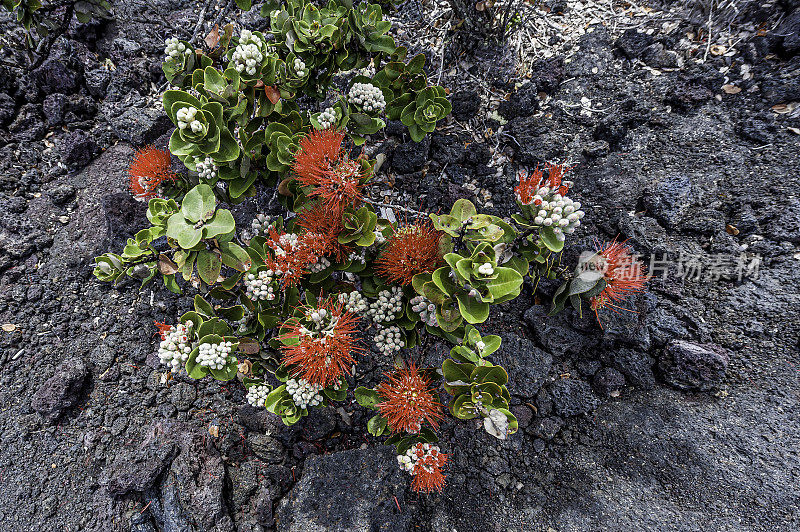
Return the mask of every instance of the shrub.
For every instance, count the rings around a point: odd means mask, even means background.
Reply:
[[[289,426],[308,414],[309,409],[345,400],[358,357],[368,356],[367,341],[371,338],[379,354],[393,356],[397,367],[375,388],[358,387],[352,392],[360,405],[375,412],[366,428],[396,446],[400,466],[413,475],[412,488],[423,492],[442,489],[447,456],[437,448],[435,431],[447,410],[458,419],[482,418],[487,433],[502,439],[517,431],[517,421],[510,410],[507,372],[489,359],[500,346],[499,336],[483,335],[473,326],[488,321],[491,306],[519,297],[526,277],[534,281],[558,276],[555,266],[567,236],[581,224],[580,204],[567,197],[571,184],[563,178],[567,168],[556,166],[521,174],[516,193],[519,212],[507,220],[479,212],[469,200],[458,199],[447,214],[432,214],[396,222],[379,218],[363,188],[374,175],[375,160],[349,157],[348,143],[359,145],[384,126],[384,117],[403,121],[412,139],[419,142],[451,110],[443,88],[428,86],[421,54],[407,61],[405,50],[394,46],[379,6],[363,3],[355,8],[335,0],[320,8],[303,0],[263,8],[269,18],[271,39],[256,31],[224,36],[213,50],[206,52],[169,40],[163,72],[177,88],[163,93],[164,110],[176,125],[168,146],[187,168],[184,174],[174,178],[161,155],[151,151],[137,153],[131,173],[149,197],[146,214],[151,225],[132,237],[120,254],[108,253],[96,259],[95,275],[104,282],[136,277],[144,284],[159,276],[171,291],[182,293],[180,278],[200,289],[193,308],[171,325],[158,324],[162,337],[158,357],[174,371],[186,371],[191,378],[238,379],[248,388],[247,402],[266,408]],[[587,278],[581,265],[556,292],[553,311],[588,300],[594,312],[617,305],[627,293],[641,289],[645,276],[623,281],[631,269],[622,262],[633,258],[624,245],[614,243],[596,250],[594,263],[610,266],[603,275]],[[254,234],[237,233],[231,212],[218,203],[236,203],[256,193],[257,180],[277,187],[292,217],[258,215],[253,224]],[[438,371],[402,361],[398,351],[415,347],[426,334],[440,336],[455,345]],[[300,106],[300,94],[321,101],[328,98],[334,75],[372,64],[374,76],[355,75],[348,91],[320,113]],[[438,392],[440,383],[451,399],[443,403]],[[152,155],[151,175],[140,175]]]

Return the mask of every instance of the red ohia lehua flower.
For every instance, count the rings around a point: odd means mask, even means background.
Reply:
[[[302,277],[310,272],[310,268],[323,254],[325,250],[325,239],[321,234],[306,232],[299,234],[278,232],[274,227],[270,227],[266,244],[272,251],[271,256],[265,261],[267,265],[281,281],[281,287],[284,289],[297,283]]]
[[[571,168],[561,165],[554,165],[546,162],[546,168],[549,176],[545,178],[538,165],[533,172],[528,172],[520,171],[518,174],[519,183],[514,189],[518,200],[524,205],[537,204],[541,204],[541,200],[535,201],[534,197],[541,187],[548,186],[551,190],[556,189],[559,194],[563,196],[568,192],[572,183],[563,179],[566,174]]]
[[[433,491],[442,491],[445,483],[445,477],[442,471],[448,460],[448,455],[440,452],[439,447],[428,443],[416,443],[403,455],[398,456],[398,461],[402,469],[407,471],[413,476],[412,489],[417,492],[429,493]]]
[[[443,417],[443,406],[436,398],[429,379],[422,375],[413,363],[409,361],[406,367],[384,375],[386,380],[379,384],[375,391],[384,400],[376,405],[382,417],[386,419],[393,432],[400,432],[417,433],[421,430],[422,424],[426,422],[436,429],[439,422]]]
[[[393,283],[401,285],[410,285],[415,274],[433,272],[442,263],[441,241],[443,233],[435,229],[430,221],[426,219],[394,229],[394,233],[388,240],[375,263],[375,270],[382,277]]]
[[[597,267],[602,274],[606,284],[604,289],[590,300],[591,307],[594,311],[601,326],[598,311],[605,308],[609,308],[615,312],[619,310],[629,310],[618,305],[631,295],[643,291],[645,283],[649,280],[649,276],[645,274],[643,264],[631,253],[632,247],[614,240],[601,245],[598,241],[596,245],[597,257]]]
[[[354,355],[364,350],[358,345],[357,326],[358,319],[356,315],[343,310],[343,305],[330,298],[314,306],[301,306],[302,316],[288,319],[281,327],[286,332],[280,336],[281,340],[296,340],[296,344],[282,346],[284,361],[292,375],[305,379],[311,384],[325,387],[339,382],[340,377],[350,373],[350,368],[355,362]]]
[[[322,235],[324,239],[324,254],[334,256],[337,261],[343,260],[352,251],[351,247],[340,243],[337,236],[343,231],[343,222],[341,216],[332,216],[321,201],[317,201],[305,207],[300,213],[298,224],[308,232]]]
[[[142,200],[148,200],[157,196],[157,190],[161,183],[165,181],[177,179],[177,175],[172,171],[170,151],[158,149],[152,146],[147,146],[137,151],[129,168],[129,186],[135,198]]]
[[[165,340],[169,332],[170,332],[174,326],[163,323],[157,321],[153,321],[158,330],[155,334],[159,334],[162,340]]]
[[[331,216],[339,216],[346,207],[356,205],[362,197],[362,183],[365,176],[363,168],[359,161],[350,159],[343,147],[344,132],[340,130],[327,129],[311,132],[300,140],[293,167],[297,180],[302,186],[311,188],[308,196],[318,196]]]

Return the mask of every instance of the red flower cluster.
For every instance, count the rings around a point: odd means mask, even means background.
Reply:
[[[389,239],[375,263],[375,269],[378,274],[392,283],[403,285],[410,285],[415,274],[432,272],[442,263],[442,251],[440,246],[443,233],[435,229],[428,219],[397,228]]]
[[[397,370],[391,374],[385,374],[386,380],[377,386],[376,390],[383,400],[376,405],[382,417],[386,419],[393,432],[419,433],[423,422],[429,423],[436,430],[439,420],[443,418],[443,407],[436,397],[428,379],[422,375],[413,363],[409,361],[406,368]]]
[[[557,192],[563,196],[568,192],[571,183],[562,179],[571,168],[561,165],[554,165],[546,162],[546,168],[549,176],[545,178],[538,165],[534,171],[529,173],[524,171],[518,173],[519,184],[514,189],[517,197],[521,203],[528,205],[532,203],[536,194],[540,188],[546,186],[551,189],[558,189]],[[539,200],[536,204],[542,203]]]
[[[306,306],[301,307],[303,314],[301,318],[289,319],[282,325],[282,329],[288,331],[281,336],[281,340],[297,340],[296,344],[283,346],[284,363],[289,366],[293,375],[305,379],[312,385],[327,386],[337,383],[342,376],[350,373],[351,366],[355,363],[354,354],[364,350],[358,346],[357,325],[358,319],[356,315],[343,310],[343,305],[329,298],[316,307]]]
[[[293,168],[297,180],[302,186],[311,188],[309,196],[318,196],[331,217],[340,217],[343,210],[358,203],[362,196],[362,183],[365,176],[361,164],[356,160],[351,160],[343,148],[344,132],[339,130],[326,129],[311,132],[300,141]]]
[[[168,333],[169,333],[173,326],[159,322],[155,321],[154,322],[158,330],[156,334],[159,334],[162,340],[166,339]]]
[[[324,248],[324,255],[333,255],[338,262],[347,257],[351,251],[350,247],[338,241],[338,236],[343,230],[342,216],[332,216],[323,203],[318,201],[310,205],[305,207],[300,214],[298,222],[307,232],[322,235],[325,241]]]
[[[133,194],[137,199],[148,200],[156,196],[159,185],[164,181],[177,179],[177,175],[171,170],[171,156],[169,151],[158,149],[152,146],[148,146],[137,151],[129,168],[129,185]]]
[[[271,257],[267,258],[266,263],[276,276],[282,279],[282,288],[286,288],[294,285],[305,275],[309,274],[309,269],[323,254],[325,250],[325,238],[319,234],[308,232],[304,232],[300,234],[284,233],[279,233],[274,227],[270,227],[266,244],[273,252]]]
[[[413,454],[417,460],[412,471],[413,477],[411,488],[415,491],[429,493],[433,491],[437,491],[441,492],[445,483],[445,477],[442,471],[448,460],[448,455],[444,453],[439,452],[438,448],[431,446],[428,450],[424,449],[424,444],[418,443],[413,450]]]
[[[600,266],[602,270],[606,285],[602,292],[590,300],[591,307],[600,323],[598,311],[605,308],[609,308],[613,311],[624,310],[630,310],[619,306],[629,295],[643,291],[645,283],[650,279],[644,272],[643,264],[631,254],[631,247],[615,240],[606,243],[602,246],[598,243],[596,249],[601,262]]]

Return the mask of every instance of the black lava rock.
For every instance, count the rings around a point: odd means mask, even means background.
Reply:
[[[88,70],[84,73],[85,83],[91,95],[97,98],[100,98],[104,96],[111,77],[110,72],[105,68],[95,68],[97,69]]]
[[[12,97],[5,93],[0,93],[0,126],[3,126],[9,123],[14,116],[15,112],[15,103]]]
[[[500,103],[498,110],[499,115],[509,120],[514,118],[530,116],[538,110],[539,106],[536,84],[531,83],[527,83],[516,92],[512,94],[510,98]]]
[[[582,152],[585,157],[590,158],[595,158],[607,156],[610,152],[610,146],[608,140],[599,140],[590,143],[583,148]]]
[[[476,91],[470,91],[459,91],[454,93],[451,98],[452,109],[452,113],[455,118],[460,121],[466,121],[476,116],[481,103],[481,101]]]
[[[530,81],[539,90],[551,95],[559,89],[562,82],[565,78],[565,70],[563,58],[553,58],[536,61],[531,66],[530,75],[531,73]]]
[[[700,83],[683,80],[678,82],[675,86],[668,90],[664,102],[678,109],[686,111],[690,110],[712,99],[714,95],[712,91]]]
[[[666,68],[675,68],[679,66],[678,56],[676,52],[670,50],[666,50],[663,44],[659,43],[654,43],[643,50],[641,57],[642,61],[651,67],[659,69]]]
[[[635,29],[628,29],[616,40],[615,45],[630,59],[636,59],[641,57],[644,52],[654,41],[653,37],[645,33],[640,33]]]
[[[142,492],[152,487],[165,470],[169,467],[177,452],[178,448],[173,442],[152,442],[142,447],[134,446],[131,450],[126,450],[116,456],[111,464],[102,473],[99,480],[100,485],[105,486],[111,495],[117,497],[133,492]]]
[[[61,61],[54,58],[49,58],[34,72],[34,76],[40,87],[46,94],[57,93],[72,93],[78,86],[78,79],[75,73],[71,70]]]
[[[666,382],[678,389],[693,391],[707,391],[717,388],[725,377],[729,359],[726,351],[720,347],[712,344],[699,344],[682,340],[676,340],[669,344],[662,354],[659,363],[660,374]]]
[[[88,374],[88,367],[82,359],[72,358],[64,361],[57,367],[54,375],[40,386],[33,396],[31,406],[35,411],[40,413],[46,420],[52,423],[60,416],[62,412],[74,406],[78,401]]]
[[[627,348],[619,348],[609,354],[608,361],[611,366],[626,376],[631,385],[641,388],[646,389],[652,388],[655,383],[655,378],[652,370],[654,361],[646,352]]]
[[[587,382],[576,379],[569,378],[557,380],[550,389],[555,413],[560,416],[572,416],[589,413],[594,410],[600,405],[600,401],[593,392],[591,387]]]
[[[85,132],[81,130],[75,130],[67,135],[62,141],[60,148],[62,160],[70,169],[79,169],[89,163],[99,150],[99,148],[95,141]]]
[[[625,387],[625,377],[618,371],[612,368],[604,367],[597,372],[594,376],[593,381],[594,386],[602,396],[612,396],[618,394],[621,389]]]
[[[48,193],[54,205],[60,206],[68,203],[74,199],[76,191],[74,186],[68,184],[64,184],[56,187]]]
[[[540,349],[531,341],[520,337],[514,334],[503,334],[500,349],[492,355],[494,360],[508,371],[509,375],[508,389],[511,394],[529,399],[534,397],[546,380],[554,358],[548,353]]]
[[[792,57],[800,53],[800,9],[795,9],[792,13],[788,15],[778,27],[773,31],[776,35],[781,36],[781,40],[778,49],[781,55],[788,58]]]
[[[428,136],[424,140],[418,143],[411,141],[396,147],[392,157],[391,164],[394,171],[400,174],[406,174],[421,170],[425,165],[427,161],[430,144],[430,140]]]
[[[13,123],[9,127],[9,132],[11,132],[13,139],[19,142],[25,142],[37,140],[43,137],[46,131],[46,127],[43,121],[37,105],[29,103],[21,107],[17,116]]]
[[[385,532],[405,532],[413,529],[411,523],[414,516],[414,508],[405,497],[407,482],[406,476],[397,466],[393,448],[386,446],[364,449],[355,449],[323,455],[311,455],[305,462],[302,476],[289,494],[280,501],[277,511],[277,517],[282,529],[288,531],[319,530],[379,530]],[[396,510],[398,506],[404,509],[401,513]]]
[[[52,127],[61,124],[64,119],[64,115],[67,103],[67,99],[65,95],[60,93],[55,93],[47,96],[43,103],[43,112],[49,126]]]
[[[656,184],[652,191],[644,195],[644,204],[649,214],[667,228],[675,228],[681,220],[684,212],[691,202],[692,185],[690,177],[683,175],[669,176]]]
[[[531,328],[538,343],[555,356],[564,356],[568,354],[578,354],[597,345],[599,341],[595,334],[581,332],[572,327],[567,321],[564,314],[554,317],[547,317],[547,311],[542,305],[535,305],[527,310],[524,315],[525,320]]]

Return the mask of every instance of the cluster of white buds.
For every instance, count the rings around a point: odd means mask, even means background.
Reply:
[[[360,246],[359,251],[353,251],[348,255],[347,260],[364,264],[366,263],[366,249]]]
[[[266,234],[271,222],[271,217],[262,213],[258,213],[251,223],[251,226],[254,236],[262,235]]]
[[[408,472],[413,476],[418,473],[418,468],[422,468],[429,473],[433,473],[433,467],[439,464],[440,447],[426,443],[417,443],[406,451],[404,454],[396,456],[401,470]]]
[[[296,380],[290,378],[286,383],[286,390],[291,396],[294,403],[299,407],[303,409],[316,406],[322,403],[324,397],[319,393],[323,386],[310,384],[307,380],[303,379]]]
[[[349,102],[360,105],[366,112],[381,112],[385,108],[386,104],[382,91],[377,87],[369,83],[355,83],[351,88],[349,94]]]
[[[191,345],[191,329],[193,325],[193,321],[187,320],[186,324],[177,324],[170,327],[163,335],[163,339],[159,345],[158,356],[161,363],[170,365],[172,373],[177,373],[186,362],[192,350]]]
[[[200,133],[203,129],[202,123],[198,120],[196,118],[198,111],[195,107],[187,106],[177,111],[176,116],[179,129],[184,130],[188,127],[195,133]]]
[[[476,351],[480,354],[483,352],[486,346],[484,342],[482,341],[478,341],[475,345]]]
[[[299,331],[300,335],[309,337],[313,339],[320,339],[323,344],[327,338],[334,336],[335,332],[335,328],[339,321],[339,317],[334,315],[324,308],[312,308],[306,312],[305,316],[306,320],[311,322],[310,328],[300,324]]]
[[[390,355],[398,351],[405,346],[405,343],[402,339],[400,328],[393,325],[393,326],[382,328],[377,332],[374,338],[374,341],[379,351],[385,355]]]
[[[491,263],[486,262],[486,263],[481,264],[478,268],[478,272],[483,275],[487,275],[485,276],[491,275],[494,273],[494,269]]]
[[[207,157],[202,161],[198,160],[195,164],[196,164],[196,168],[199,178],[203,180],[211,180],[217,177],[218,171],[218,167],[215,163],[211,157]]]
[[[253,316],[253,313],[249,309],[245,308],[243,315],[240,319],[235,321],[234,323],[237,327],[237,334],[243,334],[247,331],[248,327],[248,323]]]
[[[378,246],[383,244],[386,242],[386,238],[382,232],[382,231],[376,229],[376,230],[373,231],[375,236],[375,240],[374,245]]]
[[[276,295],[274,291],[273,278],[273,274],[272,270],[261,271],[255,274],[249,272],[244,278],[244,286],[246,291],[246,295],[249,299],[254,301],[261,300],[271,301],[276,299]]]
[[[248,388],[246,399],[251,406],[258,407],[264,407],[267,397],[271,391],[270,385],[253,385]]]
[[[337,296],[340,303],[344,303],[345,309],[349,312],[356,314],[360,314],[364,312],[368,309],[368,302],[360,292],[355,290],[349,293],[341,293]]]
[[[327,129],[335,125],[336,121],[336,116],[335,111],[333,107],[328,107],[321,112],[318,116],[317,119],[322,129]]]
[[[579,225],[585,214],[581,209],[581,203],[559,193],[557,189],[545,186],[538,189],[537,193],[533,196],[532,205],[534,209],[539,208],[533,221],[535,225],[552,227],[558,238],[563,241],[566,234],[572,234]]]
[[[383,290],[379,292],[377,300],[371,303],[366,315],[372,319],[376,323],[382,323],[389,322],[396,318],[403,310],[402,301],[403,296],[400,288],[395,286],[388,290]]]
[[[218,344],[204,343],[199,346],[199,352],[197,358],[197,362],[201,365],[211,369],[220,370],[227,364],[227,360],[232,350],[232,342],[224,341]]]
[[[437,325],[436,310],[436,305],[423,296],[418,295],[411,299],[410,302],[412,310],[420,315],[422,322],[432,327]]]
[[[317,273],[322,271],[329,267],[331,263],[327,258],[323,257],[317,257],[316,261],[311,265],[309,269],[310,273]]]
[[[165,44],[164,53],[166,57],[166,60],[177,59],[183,55],[190,55],[193,51],[189,48],[188,48],[175,37],[165,39]]]
[[[303,78],[307,75],[306,64],[300,59],[295,57],[293,65],[295,72],[299,78]]]
[[[264,45],[263,41],[249,30],[243,29],[240,35],[239,42],[232,55],[232,59],[235,64],[235,69],[240,73],[244,72],[249,75],[255,75],[260,64],[263,60],[263,55],[261,51]]]

